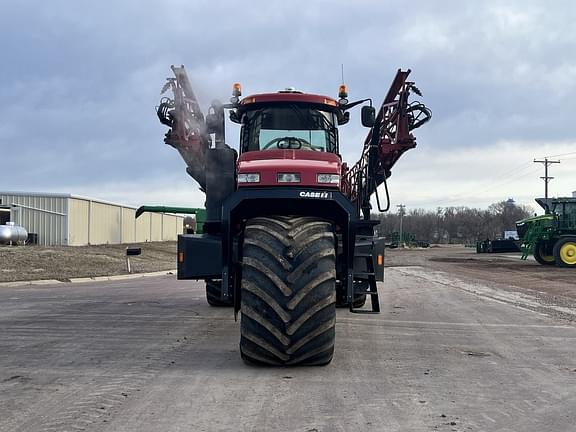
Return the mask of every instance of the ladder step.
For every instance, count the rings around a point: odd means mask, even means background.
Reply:
[[[351,313],[364,314],[379,314],[380,312],[379,310],[377,311],[361,309],[354,309],[350,311]]]
[[[354,294],[357,295],[363,294],[370,295],[378,295],[378,292],[368,291],[355,291]]]
[[[366,220],[362,219],[355,222],[357,226],[374,226],[379,224],[381,222],[379,221],[374,219]]]
[[[375,276],[375,273],[373,272],[355,272],[354,271],[353,276]]]
[[[370,253],[357,253],[353,256],[356,258],[357,257],[372,257],[372,254]]]

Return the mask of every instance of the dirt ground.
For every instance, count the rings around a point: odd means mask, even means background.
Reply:
[[[576,269],[540,265],[531,257],[525,261],[520,259],[521,253],[477,254],[474,249],[460,246],[443,246],[424,249],[394,249],[386,251],[386,267],[414,265],[428,267],[458,275],[459,273],[468,277],[477,277],[481,279],[530,289],[554,291],[558,295],[576,296]]]
[[[0,246],[0,282],[52,279],[66,281],[71,278],[82,277],[109,276],[127,274],[125,250],[128,245],[103,245],[78,247],[12,246]],[[152,242],[129,245],[133,247],[142,247],[142,255],[131,257],[131,265],[133,273],[142,273],[176,269],[176,242]]]
[[[234,320],[232,308],[210,307],[205,300],[205,287],[201,281],[179,281],[172,275],[122,280],[0,287],[0,432],[43,432],[66,431],[109,432],[208,431],[315,431],[516,432],[574,432],[576,421],[576,322],[566,322],[560,311],[575,318],[576,308],[559,303],[568,301],[574,269],[543,269],[532,262],[520,262],[517,256],[483,256],[463,248],[433,248],[426,250],[389,250],[384,284],[379,285],[381,313],[376,315],[354,314],[343,308],[337,310],[334,362],[324,367],[256,367],[243,364],[238,349],[241,323]],[[545,289],[564,290],[565,295],[541,294]],[[524,286],[537,286],[538,299]]]
[[[557,310],[573,311],[576,306],[576,269],[540,265],[531,257],[524,261],[520,259],[520,253],[483,254],[477,254],[473,248],[466,248],[462,246],[443,246],[424,249],[394,249],[386,251],[386,267],[408,267],[413,266],[422,267],[433,272],[446,272],[452,277],[470,281],[479,285],[487,284],[497,292],[517,298],[526,296],[532,298],[539,305],[529,308],[537,311],[550,314],[573,321],[575,316],[573,313],[562,313]]]

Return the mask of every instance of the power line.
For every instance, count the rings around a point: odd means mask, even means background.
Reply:
[[[553,155],[549,155],[547,156],[548,158],[555,157],[560,157],[570,155],[576,154],[576,152],[570,152],[566,153]]]
[[[515,172],[511,172],[506,176],[502,176],[501,180],[490,185],[483,189],[470,192],[461,193],[451,197],[446,201],[442,201],[446,204],[448,204],[459,201],[463,198],[468,197],[472,194],[475,196],[482,195],[496,188],[499,188],[503,186],[521,179],[533,174],[537,172],[540,169],[534,169],[527,172],[524,172],[530,165],[522,167]]]
[[[548,184],[550,180],[554,178],[555,177],[552,177],[548,176],[548,166],[551,164],[556,163],[560,164],[560,160],[549,160],[547,157],[543,159],[545,160],[538,160],[534,159],[534,163],[540,163],[544,164],[545,173],[544,177],[539,177],[544,180],[545,184],[545,197],[547,200],[548,196]]]
[[[532,160],[528,160],[520,164],[511,168],[506,168],[506,170],[495,176],[489,181],[493,182],[496,182],[511,176],[512,175],[513,175],[517,172],[522,171],[531,166]]]
[[[530,169],[532,163],[538,162],[542,163],[546,161],[537,161],[535,160],[523,162],[518,165],[499,174],[494,176],[488,180],[488,185],[484,188],[470,192],[456,193],[458,194],[447,197],[448,199],[440,201],[445,206],[457,202],[464,198],[470,197],[471,193],[475,196],[484,195],[496,188],[500,188],[514,182],[532,175],[539,171],[539,168],[534,169]],[[546,157],[545,159],[550,157],[576,154],[576,152],[567,153]],[[576,160],[576,157],[572,157],[568,158],[563,158],[562,161],[571,160]],[[561,161],[547,161],[551,163],[558,163]],[[544,177],[548,177],[547,172]]]
[[[533,162],[534,161],[528,161],[506,170],[506,171],[487,180],[488,186],[480,190],[474,192],[474,195],[482,195],[495,189],[524,178],[537,172],[539,170],[528,170]],[[451,196],[447,201],[444,201],[445,204],[449,204],[471,195],[467,192]],[[546,157],[548,158],[552,157],[576,154],[575,152],[561,154]],[[563,161],[576,159],[576,157],[572,157],[570,158],[563,158]]]

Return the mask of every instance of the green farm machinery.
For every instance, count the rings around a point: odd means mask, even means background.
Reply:
[[[192,234],[196,233],[200,234],[204,232],[204,224],[206,220],[206,210],[203,208],[176,207],[172,206],[140,206],[136,212],[136,218],[140,217],[143,213],[149,212],[152,213],[175,213],[180,214],[195,215],[194,220],[190,217],[185,217],[184,222],[184,234]]]
[[[521,240],[522,259],[526,259],[529,255],[533,255],[536,261],[543,265],[553,265],[576,268],[576,198],[539,198],[535,201],[545,210],[545,214],[521,220],[516,224],[518,233]]]

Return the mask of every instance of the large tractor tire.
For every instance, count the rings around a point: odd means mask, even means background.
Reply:
[[[533,255],[535,259],[539,264],[544,265],[556,265],[555,257],[552,248],[549,244],[549,242],[543,241],[538,241],[535,246]]]
[[[275,217],[255,218],[248,221],[245,229],[242,253],[241,309],[241,336],[240,347],[242,358],[249,363],[276,365],[326,365],[332,360],[334,348],[336,311],[335,264],[335,237],[330,224],[320,219],[309,217]]]
[[[576,268],[576,236],[571,236],[567,237],[563,237],[558,240],[554,246],[554,255],[557,265],[564,267],[569,267]]]
[[[229,307],[233,306],[233,300],[225,301],[221,301],[221,285],[222,281],[219,279],[206,280],[206,298],[209,305],[215,307]]]

